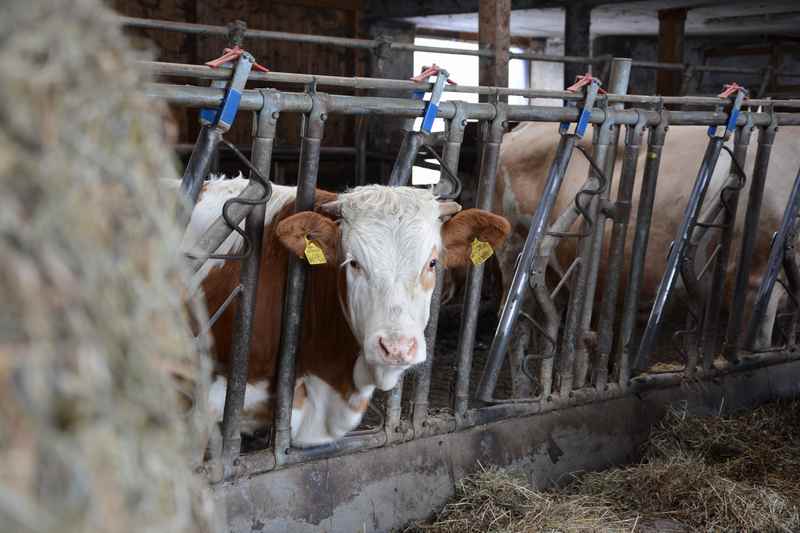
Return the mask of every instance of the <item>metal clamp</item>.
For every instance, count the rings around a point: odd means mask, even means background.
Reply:
[[[250,73],[252,69],[269,72],[267,68],[257,63],[253,55],[237,46],[226,48],[223,55],[218,58],[204,63],[210,68],[224,68],[233,70],[230,80],[216,80],[212,82],[211,87],[226,88],[226,92],[222,103],[218,109],[205,108],[201,110],[200,121],[202,125],[210,125],[223,133],[229,130],[237,114],[242,94]]]
[[[434,64],[428,67],[424,67],[422,72],[418,75],[411,78],[412,81],[419,82],[426,81],[430,82],[432,77],[436,77],[433,87],[431,91],[431,96],[426,105],[419,131],[426,134],[430,134],[433,123],[436,118],[439,106],[444,89],[445,84],[455,84],[455,82],[449,79],[449,71]],[[423,100],[426,91],[415,91],[413,97],[418,100]]]
[[[581,138],[585,133],[591,118],[592,109],[599,93],[604,95],[605,91],[601,87],[602,84],[599,79],[594,77],[588,73],[584,75],[576,77],[576,82],[565,90],[576,93],[579,89],[584,88],[584,100],[575,127],[574,134]],[[570,122],[560,122],[559,133],[563,135],[568,133]],[[568,102],[566,107],[571,107],[576,106],[576,102]]]
[[[734,82],[724,86],[723,92],[718,95],[721,98],[728,98],[735,93],[729,114],[722,136],[726,141],[735,130],[740,111],[744,100],[748,96],[748,91]],[[708,137],[715,137],[719,126],[713,125],[708,128]]]

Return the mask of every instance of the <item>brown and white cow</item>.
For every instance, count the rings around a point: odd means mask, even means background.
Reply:
[[[375,389],[388,390],[394,387],[405,370],[426,360],[425,332],[438,262],[448,266],[463,266],[469,259],[470,244],[475,237],[500,247],[511,228],[501,216],[474,209],[464,210],[443,223],[441,205],[429,191],[406,187],[363,186],[338,195],[317,190],[315,211],[293,214],[296,188],[273,185],[272,197],[268,202],[245,402],[246,431],[269,422],[270,394],[275,388],[276,364],[280,338],[288,253],[303,258],[307,239],[321,247],[328,263],[309,267],[300,343],[296,361],[296,377],[291,426],[293,443],[301,447],[333,442],[358,425]],[[241,193],[248,181],[240,178],[207,182],[192,216],[184,241],[189,246],[220,215],[223,202]],[[221,417],[235,309],[229,308],[211,329],[219,368],[210,397],[211,408]],[[216,309],[239,282],[239,262],[209,261],[199,274],[210,311]],[[234,233],[220,248],[220,253],[240,248],[242,239]]]
[[[522,124],[503,137],[494,201],[494,211],[508,218],[513,228],[512,236],[498,255],[505,290],[510,283],[516,260],[528,231],[529,220],[540,200],[549,167],[558,143],[557,125],[531,122]],[[671,126],[663,149],[641,296],[643,306],[649,306],[665,269],[669,245],[675,237],[708,140],[705,127],[691,126]],[[756,252],[751,279],[751,292],[759,283],[767,260],[772,233],[778,229],[786,204],[786,200],[800,164],[800,138],[795,134],[796,128],[781,128],[774,143],[764,195]],[[574,201],[574,196],[585,182],[589,169],[588,161],[576,152],[572,158],[554,208],[551,222]],[[646,143],[644,138],[639,159],[625,250],[625,268],[621,280],[627,280],[640,185],[646,151]],[[732,251],[728,268],[729,276],[726,287],[732,290],[733,282],[730,273],[734,271],[738,253],[736,245],[741,239],[745,207],[750,184],[749,179],[741,194]],[[705,201],[708,206],[719,192],[730,170],[730,156],[723,150]],[[559,262],[567,266],[576,255],[576,239],[563,239],[558,248]],[[755,130],[750,144],[745,171],[751,177],[755,156],[757,134]],[[777,297],[771,302],[767,322],[762,330],[771,332],[778,301]],[[611,196],[615,196],[620,170],[622,149],[620,145]],[[602,287],[604,267],[601,262],[598,296]],[[610,223],[606,229],[605,244],[610,236]],[[590,138],[581,141],[585,147],[590,148]],[[769,342],[762,336],[760,343]]]

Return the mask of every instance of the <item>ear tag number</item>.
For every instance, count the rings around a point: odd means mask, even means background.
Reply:
[[[311,265],[316,265],[323,264],[327,263],[325,255],[321,247],[317,244],[309,240],[307,236],[305,236],[305,248],[304,253],[306,258]]]
[[[492,256],[494,252],[492,246],[487,242],[475,238],[472,242],[470,258],[474,265],[479,265],[483,263]]]

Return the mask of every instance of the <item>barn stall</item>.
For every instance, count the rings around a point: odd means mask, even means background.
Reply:
[[[264,206],[270,195],[269,179],[292,184],[287,174],[297,171],[298,211],[310,209],[325,166],[337,168],[343,156],[351,159],[352,168],[334,188],[368,183],[407,184],[414,166],[432,167],[441,173],[436,192],[491,210],[503,134],[519,122],[549,122],[560,142],[548,176],[548,192],[537,205],[507,297],[496,303],[499,321],[481,296],[488,263],[476,264],[466,271],[461,304],[439,308],[444,273],[440,270],[427,333],[429,358],[390,393],[375,398],[362,427],[334,444],[315,448],[293,448],[290,436],[295,354],[307,266],[299,260],[290,263],[274,420],[267,434],[242,442],[240,428],[256,287],[259,254],[243,258],[240,286],[227,302],[237,307],[237,333],[219,450],[213,448],[203,468],[233,530],[386,530],[429,515],[454,493],[455,481],[476,470],[478,463],[524,467],[536,485],[547,486],[564,474],[631,461],[652,427],[676,401],[685,401],[695,410],[734,410],[797,394],[796,313],[790,302],[768,346],[753,346],[775,286],[797,295],[793,248],[798,188],[785,192],[786,214],[771,245],[767,273],[755,291],[749,285],[762,195],[777,127],[798,125],[800,100],[762,98],[776,77],[793,75],[779,69],[667,63],[611,57],[552,56],[538,52],[509,52],[508,11],[482,12],[494,43],[475,51],[491,77],[480,86],[445,85],[446,71],[431,72],[417,80],[254,71],[255,58],[244,53],[230,60],[229,69],[158,61],[138,61],[138,65],[164,79],[147,87],[146,93],[175,107],[211,110],[212,120],[188,132],[199,140],[185,149],[191,153],[183,179],[184,191],[197,191],[226,146],[230,165],[250,172],[251,184],[193,248],[188,267],[196,272],[242,220],[251,250],[259,250]],[[648,229],[660,215],[651,211],[661,165],[660,154],[672,125],[710,126],[708,148],[692,185],[679,232],[669,250],[648,250]],[[376,38],[336,37],[250,29],[239,23],[226,26],[123,17],[123,26],[180,35],[222,36],[230,47],[264,41],[315,44],[369,55],[376,74],[397,54],[416,50],[461,55],[465,52]],[[689,81],[700,72],[725,72],[759,79],[753,96],[731,86],[724,96],[652,96],[627,93],[632,74],[638,69],[678,71]],[[608,93],[601,93],[598,79],[587,76],[571,91],[507,88],[497,70],[510,59],[576,64],[597,73]],[[572,155],[592,161],[582,197],[586,202],[576,215],[550,212]],[[395,121],[411,131],[415,117],[444,118],[444,132],[410,134],[378,155],[367,150],[368,134]],[[646,254],[663,253],[669,257],[650,317],[642,329],[635,324]],[[717,196],[706,192],[715,166],[728,140],[734,140],[730,186]],[[662,317],[680,276],[689,296],[687,325],[666,324]],[[556,249],[567,239],[578,239],[579,258],[554,281],[546,268]],[[242,150],[221,140],[235,118],[233,136],[246,136],[246,112],[252,112],[251,164],[238,157]],[[730,315],[721,316],[728,255],[736,262]],[[647,151],[637,211],[625,208],[637,178],[636,153]],[[485,101],[423,101],[409,93],[458,94],[476,94]],[[478,138],[472,156],[474,180],[462,168],[461,148],[469,131]],[[561,99],[566,106],[508,104],[511,96]],[[598,283],[601,266],[618,273],[623,261],[631,267],[628,281],[612,276]],[[712,239],[712,252],[700,263],[692,263],[703,236]],[[738,216],[746,219],[736,255],[731,221]],[[595,134],[591,153],[575,153],[575,146],[592,129]],[[352,141],[352,147],[323,145],[333,123],[338,140]],[[630,255],[602,250],[624,250],[628,225],[635,229]],[[539,317],[520,309],[525,298],[546,311]],[[751,312],[742,313],[747,290],[757,296]],[[676,348],[663,341],[681,329]],[[170,79],[192,80],[191,86],[163,82]],[[736,194],[745,180],[750,184],[747,196]],[[586,342],[589,329],[597,336],[597,346]],[[758,153],[748,160],[747,146],[756,144]],[[210,309],[211,321],[225,310]],[[619,147],[627,157],[611,157]],[[423,143],[429,156],[417,154]]]

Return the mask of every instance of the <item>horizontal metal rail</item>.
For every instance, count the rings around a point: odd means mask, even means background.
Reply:
[[[423,115],[425,102],[417,100],[394,98],[330,95],[329,113],[351,115],[388,115],[408,117],[418,117]],[[224,90],[206,87],[152,83],[145,87],[145,95],[160,98],[171,104],[189,107],[212,107],[219,106],[224,96]],[[551,122],[576,121],[579,112],[574,108],[563,107],[508,105],[508,121],[536,121]],[[659,112],[654,111],[626,109],[621,111],[593,108],[590,123],[602,123],[608,115],[612,115],[616,125],[635,125],[641,116],[645,116],[648,126],[657,125],[661,120]],[[672,111],[670,121],[671,125],[721,125],[727,123],[728,113],[717,111]],[[311,99],[306,93],[281,92],[284,112],[307,113],[311,108]],[[487,103],[463,103],[467,120],[489,120],[495,116],[495,106]],[[263,106],[263,97],[257,90],[245,90],[242,95],[240,110],[258,111]],[[748,114],[752,115],[753,125],[758,126],[768,125],[771,121],[771,114],[763,112],[741,112],[736,123],[744,126]],[[781,125],[800,125],[800,113],[774,113]],[[438,112],[438,118],[451,119],[455,113],[455,104],[451,101],[441,102]],[[745,105],[778,105],[778,101],[764,100],[745,101]],[[780,101],[780,107],[800,107],[800,100]],[[652,103],[668,103],[666,99],[654,98]],[[625,101],[621,95],[618,99],[610,98],[610,102]],[[674,98],[679,101],[684,98]]]
[[[483,49],[467,50],[455,48],[417,45],[403,42],[394,42],[384,39],[364,39],[248,29],[243,33],[246,38],[311,44],[330,45],[378,52],[382,49],[390,51],[414,51],[485,57],[495,57],[495,51],[491,49]],[[119,18],[122,25],[130,28],[149,29],[178,32],[187,34],[229,36],[229,29],[225,26],[211,25],[140,18],[123,16]],[[679,71],[690,69],[696,72],[722,72],[744,74],[763,75],[765,69],[714,65],[699,65],[633,60],[631,66],[642,68]],[[589,64],[600,64],[610,60],[610,56],[571,56],[508,51],[508,59],[523,59],[547,62]],[[773,76],[800,77],[800,72],[774,71]]]
[[[313,82],[319,86],[347,88],[365,90],[371,89],[405,91],[431,91],[434,83],[379,78],[334,76],[276,72],[265,72],[252,71],[248,79],[255,82],[282,83],[306,85]],[[225,69],[216,69],[203,65],[189,65],[176,63],[147,61],[138,61],[137,65],[154,75],[213,80],[224,80],[230,77],[230,71]],[[573,101],[581,100],[581,96],[573,92],[565,91],[533,89],[520,89],[490,86],[446,85],[445,92],[503,96],[515,95],[531,98],[552,98]],[[727,99],[711,96],[653,96],[614,94],[608,94],[603,97],[609,103],[698,106],[717,106],[729,104]],[[756,107],[772,105],[790,108],[800,108],[800,100],[746,99],[743,105]]]

